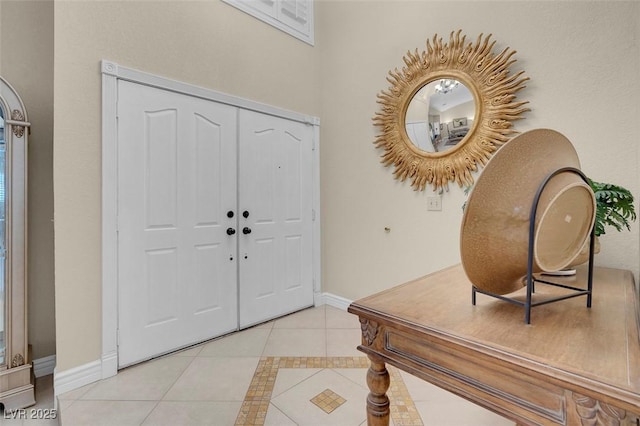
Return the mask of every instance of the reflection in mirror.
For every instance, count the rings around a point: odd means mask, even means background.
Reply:
[[[441,79],[430,82],[417,91],[410,102],[405,117],[405,126],[407,134],[414,145],[424,152],[441,152],[452,148],[462,141],[472,127],[475,114],[475,103],[471,91],[462,83],[454,79]]]
[[[5,162],[4,113],[0,106],[0,366],[5,365],[5,315],[6,311],[5,282],[5,192]]]
[[[516,93],[523,89],[528,78],[523,75],[524,70],[510,75],[510,67],[517,61],[512,57],[516,52],[507,47],[500,52],[493,52],[495,43],[487,36],[480,35],[475,42],[468,42],[459,30],[450,34],[448,43],[436,34],[432,40],[427,40],[425,50],[408,51],[403,57],[404,66],[389,71],[387,78],[390,86],[378,94],[379,109],[372,120],[379,130],[374,145],[383,150],[381,162],[386,166],[393,166],[395,177],[401,181],[410,180],[411,186],[420,191],[431,185],[434,191],[448,187],[449,182],[456,182],[460,187],[473,185],[473,173],[485,164],[499,147],[517,133],[512,122],[523,118],[523,113],[530,110],[524,106],[529,102],[516,100]],[[468,102],[461,101],[452,107],[454,95],[465,92]],[[423,90],[427,91],[425,100]]]

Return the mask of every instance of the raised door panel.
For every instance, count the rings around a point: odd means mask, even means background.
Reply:
[[[237,110],[232,107],[199,99],[190,99],[190,104],[193,108],[189,123],[194,143],[190,155],[187,185],[191,195],[184,202],[191,205],[183,226],[190,231],[185,234],[190,252],[189,265],[191,286],[187,295],[189,301],[187,311],[194,325],[192,341],[200,341],[237,329],[237,239],[225,233],[228,228],[235,229],[237,221],[236,213],[237,197],[237,134],[236,130]],[[227,214],[230,210],[235,215],[230,218]]]
[[[311,246],[312,228],[312,203],[311,196],[313,127],[309,125],[260,113],[242,110],[240,114],[239,150],[240,154],[239,209],[249,213],[248,217],[240,217],[239,230],[250,229],[250,233],[241,232],[239,237],[240,265],[240,327],[246,327],[309,306],[313,305],[313,292]]]
[[[224,230],[235,225],[235,220],[226,217],[226,211],[236,206],[236,108],[192,97],[128,82],[119,82],[118,125],[118,198],[119,366],[124,366],[237,329],[237,282],[236,240],[228,236]]]

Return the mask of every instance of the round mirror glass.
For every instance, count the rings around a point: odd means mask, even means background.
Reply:
[[[410,141],[420,150],[428,153],[445,151],[454,147],[462,141],[472,127],[476,109],[472,92],[461,82],[452,78],[442,78],[428,83],[418,90],[411,100],[407,109],[405,119],[405,128]]]

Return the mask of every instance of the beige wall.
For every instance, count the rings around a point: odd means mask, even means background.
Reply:
[[[98,2],[55,1],[55,158],[54,163],[56,238],[57,371],[61,371],[99,359],[101,352],[101,120],[101,88],[100,59],[107,59],[128,67],[315,116],[320,115],[319,71],[317,50],[219,1],[200,2],[134,2],[130,1]]]
[[[354,299],[459,262],[459,226],[465,197],[456,185],[442,199],[443,212],[427,211],[426,198],[431,192],[415,193],[407,182],[403,184],[393,180],[392,169],[380,165],[380,153],[371,145],[376,135],[371,119],[377,109],[376,94],[388,87],[386,77],[389,70],[403,67],[402,56],[409,50],[424,49],[426,40],[437,33],[448,39],[449,32],[461,28],[473,42],[480,33],[493,33],[497,50],[509,46],[517,51],[515,69],[524,69],[531,80],[519,97],[530,101],[531,112],[516,126],[521,130],[543,127],[556,129],[572,139],[581,159],[584,171],[594,179],[622,184],[638,195],[638,148],[640,129],[636,124],[639,111],[640,82],[636,76],[640,67],[638,47],[640,4],[636,2],[550,2],[322,1],[318,7],[317,31],[321,43],[322,85],[321,166],[323,291]],[[638,223],[631,232],[619,233],[612,231],[602,238],[602,251],[596,264],[630,269],[638,274]],[[392,229],[390,233],[383,232],[386,225]]]
[[[564,132],[575,144],[586,172],[595,179],[619,183],[638,193],[638,127],[633,125],[639,113],[636,100],[640,94],[638,47],[639,3],[523,2],[456,2],[453,11],[451,2],[349,1],[316,3],[316,47],[310,47],[220,2],[55,2],[55,191],[56,315],[58,372],[100,359],[100,292],[101,288],[100,213],[100,59],[108,59],[130,67],[320,117],[321,121],[321,166],[323,291],[354,299],[458,262],[459,225],[465,196],[456,186],[443,196],[443,212],[427,212],[426,193],[417,193],[392,178],[391,170],[381,166],[372,142],[375,136],[371,118],[377,109],[376,94],[388,85],[385,78],[389,69],[402,66],[402,55],[409,49],[422,48],[426,38],[462,27],[472,40],[480,33],[494,33],[498,49],[509,46],[518,51],[516,67],[524,68],[531,80],[519,97],[530,100],[532,111],[518,126],[520,130],[546,126]],[[631,233],[607,233],[596,263],[638,271],[638,224]]]
[[[52,165],[53,143],[53,1],[15,1],[1,0],[0,5],[0,73],[17,91],[25,104],[29,120],[32,125],[29,140],[28,171],[28,283],[29,341],[32,346],[34,360],[55,354],[54,276],[53,191]]]

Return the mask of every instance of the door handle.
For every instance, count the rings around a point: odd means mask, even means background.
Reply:
[[[252,232],[251,228],[247,227],[244,227],[242,231],[244,235],[250,234]]]
[[[236,230],[230,227],[228,229],[227,227],[226,234],[230,236],[235,234],[236,232]]]
[[[246,210],[242,212],[244,213],[242,214],[244,218],[248,218],[250,214],[249,211]]]

